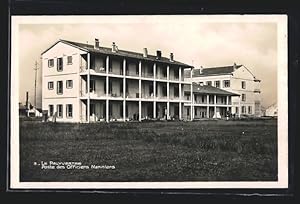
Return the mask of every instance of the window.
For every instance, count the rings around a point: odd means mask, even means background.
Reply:
[[[195,108],[195,116],[197,116],[197,108]]]
[[[57,71],[63,71],[63,58],[57,58]]]
[[[53,113],[54,109],[53,105],[49,105],[49,116],[53,116]]]
[[[54,89],[54,85],[53,81],[49,82],[48,83],[48,89],[50,90]]]
[[[238,114],[239,112],[239,108],[237,106],[235,109],[235,113]]]
[[[190,108],[188,106],[186,110],[187,110],[187,116],[189,116],[190,112]]]
[[[206,102],[205,101],[204,97],[206,96],[202,95],[201,99],[202,97],[202,103]]]
[[[50,68],[54,66],[54,59],[49,59],[48,62],[48,67]]]
[[[95,80],[90,80],[90,92],[95,92],[96,82]]]
[[[194,101],[197,102],[197,95],[194,95]]]
[[[66,83],[66,88],[70,89],[73,88],[73,80],[67,80]]]
[[[223,87],[226,88],[230,87],[230,80],[224,80],[223,83]]]
[[[63,116],[63,105],[59,104],[58,106],[57,104],[57,116],[58,118],[62,118]]]
[[[242,89],[246,89],[246,82],[244,81],[241,82]]]
[[[242,94],[242,101],[246,101],[246,94]]]
[[[215,87],[220,88],[220,81],[215,81],[214,83]]]
[[[72,64],[72,56],[68,56],[67,59],[67,64]]]
[[[246,107],[244,106],[242,106],[242,114],[245,114],[246,112]]]
[[[248,106],[248,114],[252,114],[252,106]]]
[[[66,117],[68,118],[72,118],[73,116],[73,109],[72,104],[67,104],[66,107]]]
[[[207,81],[207,85],[211,86],[212,85],[212,81]]]
[[[57,94],[63,94],[63,81],[57,81]]]

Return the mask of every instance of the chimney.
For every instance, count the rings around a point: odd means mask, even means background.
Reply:
[[[235,62],[234,61],[233,68],[234,72],[237,68],[237,66]]]
[[[99,39],[95,38],[94,50],[95,49],[99,49]]]
[[[203,68],[203,66],[200,66],[199,73],[200,74],[202,74]]]
[[[26,92],[26,104],[25,104],[27,109],[29,109],[29,101],[28,103],[29,98],[29,94],[30,93]]]
[[[117,52],[118,49],[114,41],[112,44],[112,52]]]
[[[143,48],[143,57],[146,57],[144,58],[148,57],[148,52],[147,48]]]
[[[170,61],[173,62],[174,62],[174,54],[172,53],[170,53]]]
[[[157,50],[156,54],[157,53],[156,59],[159,59],[160,61],[161,57],[162,54],[160,50]]]

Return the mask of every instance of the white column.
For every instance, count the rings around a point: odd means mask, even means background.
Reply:
[[[141,61],[139,61],[139,120],[140,122],[142,118],[141,113],[142,112],[141,109],[142,108],[141,105],[142,107],[141,100],[142,95],[141,86]]]
[[[191,95],[190,93],[191,103],[191,111],[190,109],[191,115],[191,120],[193,120],[193,114],[192,116],[193,112],[193,93],[191,88]],[[191,86],[192,88],[192,85]]]
[[[106,56],[106,74],[110,73],[109,72],[109,56]]]
[[[209,118],[209,95],[207,93],[207,118]]]
[[[124,57],[123,62],[123,120],[125,123],[126,119],[126,90],[127,92],[126,87],[126,60]]]
[[[214,95],[214,116],[217,117],[216,112],[217,114],[217,105],[216,107],[217,103],[217,97],[218,96]]]
[[[108,75],[106,77],[106,122],[109,122],[109,98],[108,100],[109,94],[109,79]],[[109,56],[107,56],[106,59],[106,75],[107,73],[108,74],[109,66]]]
[[[239,96],[239,103],[238,108],[239,106],[238,110],[239,108],[238,112],[238,116],[240,119],[241,113],[241,96]]]
[[[87,121],[89,124],[90,120],[90,53],[87,53],[87,66],[88,70],[87,81],[87,89],[88,93],[87,106]]]
[[[167,119],[170,119],[170,92],[169,94],[170,90],[169,85],[170,87],[169,82],[169,77],[170,79],[169,74],[169,69],[170,69],[168,64],[167,69]]]
[[[153,103],[153,118],[156,118],[156,63],[154,63],[153,66],[153,75],[154,79],[153,84],[153,100],[154,98]]]
[[[182,85],[180,81],[179,86],[179,101],[180,99],[179,106],[179,118],[181,121],[182,117]]]
[[[182,118],[182,104],[183,103],[179,102],[179,120],[183,119]]]
[[[229,109],[229,105],[228,107],[229,103],[229,96],[226,96],[226,103],[227,107],[226,109],[228,112]]]
[[[181,77],[182,79],[181,72],[182,74],[182,69],[183,68],[179,67],[179,80],[181,83]]]
[[[191,86],[190,89],[191,87],[190,91],[191,103],[191,120],[193,120],[193,84],[192,80],[193,72],[193,68],[191,68],[190,76],[191,78]]]

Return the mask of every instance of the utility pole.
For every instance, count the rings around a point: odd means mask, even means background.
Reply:
[[[34,97],[34,106],[36,109],[36,95],[37,81],[37,71],[39,68],[38,69],[38,65],[37,61],[35,61],[35,65],[34,69],[35,73],[35,85],[34,83],[35,88]]]

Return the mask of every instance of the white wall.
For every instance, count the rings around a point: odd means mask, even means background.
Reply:
[[[241,100],[242,98],[242,94],[246,94],[246,101],[244,101],[240,100],[240,102],[241,106],[245,106],[247,110],[245,114],[249,114],[248,111],[248,107],[251,106],[252,112],[250,115],[253,115],[255,112],[255,101],[259,101],[261,100],[260,95],[260,93],[254,93],[254,90],[260,88],[260,83],[254,81],[253,75],[243,66],[233,72],[233,75],[219,75],[211,76],[195,77],[192,79],[193,82],[202,82],[206,85],[208,81],[212,81],[212,86],[214,86],[214,81],[220,81],[220,88],[230,92],[240,94]],[[239,97],[232,97],[232,105],[237,106],[239,105]],[[230,80],[230,87],[224,87],[224,83],[222,82],[225,80]],[[246,85],[246,89],[242,89],[242,81],[245,81]],[[186,81],[191,81],[191,80],[190,78],[185,78]],[[235,108],[232,108],[232,113],[235,113]]]
[[[46,52],[42,56],[42,106],[43,110],[48,110],[49,104],[54,104],[54,113],[56,110],[56,104],[63,104],[63,118],[57,118],[57,121],[76,122],[80,122],[79,105],[79,98],[78,100],[80,89],[79,72],[80,68],[81,58],[80,54],[84,54],[85,52],[79,49],[61,42],[59,42]],[[66,104],[73,104],[73,118],[67,118],[66,116]],[[61,57],[63,58],[63,71],[57,71],[57,58]],[[63,94],[57,94],[57,81],[63,81]],[[66,88],[66,80],[73,80],[73,88],[69,89]],[[54,59],[54,67],[48,67],[48,59]],[[48,91],[48,82],[53,81],[54,89]],[[67,57],[72,55],[72,64],[67,64]]]

